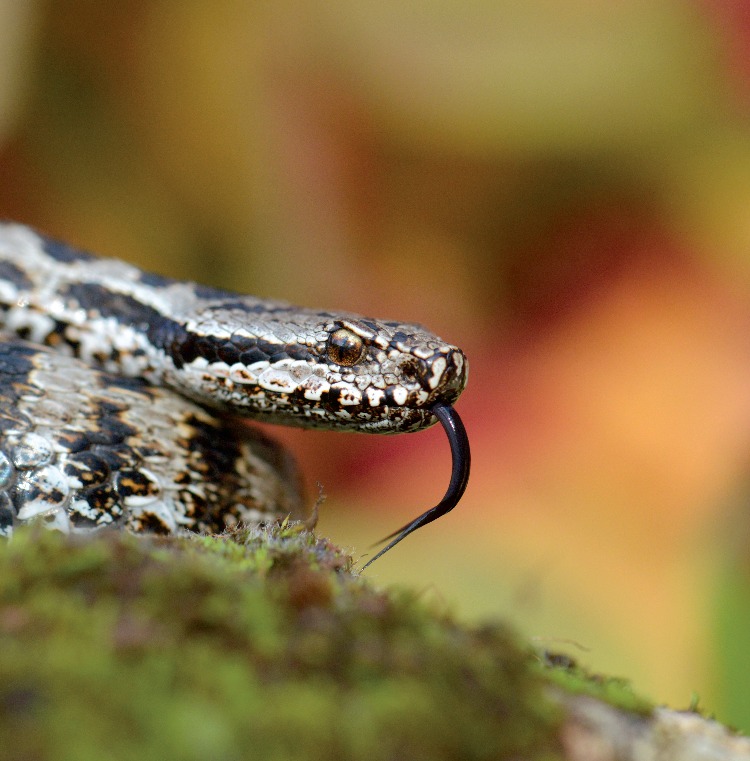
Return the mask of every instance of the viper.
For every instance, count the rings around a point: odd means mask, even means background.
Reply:
[[[449,438],[453,464],[449,486],[442,501],[385,539],[390,541],[369,563],[416,530],[453,509],[463,495],[469,477],[470,451],[466,431],[453,406],[467,382],[468,365],[465,354],[419,325],[366,318],[346,312],[307,309],[151,274],[123,261],[102,258],[51,239],[21,224],[0,223],[0,534],[10,536],[15,526],[37,519],[64,532],[83,533],[117,526],[136,532],[222,531],[239,522],[262,523],[301,512],[297,477],[289,455],[263,435],[237,423],[237,417],[308,428],[389,434],[418,431],[440,422]]]

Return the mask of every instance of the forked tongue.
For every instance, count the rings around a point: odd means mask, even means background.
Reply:
[[[466,488],[469,478],[471,457],[468,438],[462,421],[452,406],[436,403],[430,410],[438,418],[448,437],[452,456],[452,470],[450,482],[445,495],[438,505],[425,512],[408,524],[381,540],[378,544],[392,539],[392,541],[363,566],[363,570],[410,534],[446,514],[458,504]]]

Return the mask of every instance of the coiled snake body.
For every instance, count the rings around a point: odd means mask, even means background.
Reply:
[[[463,353],[417,325],[371,320],[343,312],[315,311],[157,276],[120,261],[99,258],[51,240],[20,224],[0,224],[0,532],[10,536],[15,525],[38,518],[65,532],[87,532],[111,525],[165,534],[183,529],[218,532],[238,521],[261,522],[301,513],[293,469],[285,452],[271,442],[227,421],[228,414],[303,427],[386,433],[416,431],[440,421],[448,432],[455,464],[445,500],[397,533],[396,541],[452,508],[464,492],[469,470],[468,440],[452,405],[466,384],[467,364]]]

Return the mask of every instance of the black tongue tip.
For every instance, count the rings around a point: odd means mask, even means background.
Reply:
[[[467,486],[470,472],[470,446],[464,425],[453,407],[442,403],[436,403],[431,409],[442,425],[448,437],[452,456],[452,470],[450,482],[445,495],[439,504],[422,514],[405,526],[380,541],[384,542],[393,539],[388,545],[381,550],[361,568],[363,570],[414,531],[451,511],[459,502]]]

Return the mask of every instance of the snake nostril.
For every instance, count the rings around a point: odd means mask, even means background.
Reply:
[[[420,369],[418,363],[413,360],[405,360],[400,366],[401,374],[404,380],[411,382],[418,382],[420,377]]]

